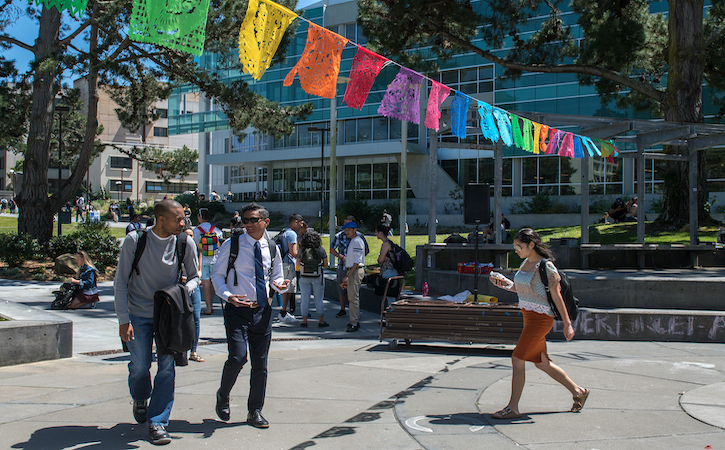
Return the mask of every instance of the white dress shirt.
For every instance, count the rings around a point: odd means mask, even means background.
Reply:
[[[258,242],[248,234],[239,235],[239,250],[234,266],[237,276],[238,285],[234,287],[234,274],[232,270],[227,271],[231,243],[232,239],[227,239],[220,247],[218,258],[211,275],[211,279],[216,293],[223,301],[227,301],[230,295],[246,295],[249,300],[256,300],[256,284],[254,246],[256,242],[260,243],[267,298],[271,297],[269,292],[271,280],[281,285],[284,280],[282,265],[282,259],[276,246],[272,246],[276,256],[271,276],[269,270],[271,263],[269,247],[266,233]]]

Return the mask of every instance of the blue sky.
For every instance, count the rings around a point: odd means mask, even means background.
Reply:
[[[4,30],[9,35],[29,45],[33,45],[38,33],[38,26],[36,22],[23,13],[16,21]],[[11,59],[16,61],[15,67],[22,73],[26,72],[29,68],[29,64],[34,58],[32,53],[13,45],[4,55],[7,59]],[[321,0],[299,0],[297,8],[304,8],[311,4],[319,2]],[[67,17],[67,11],[63,13]],[[64,23],[69,23],[67,19]],[[65,80],[70,83],[71,80]]]

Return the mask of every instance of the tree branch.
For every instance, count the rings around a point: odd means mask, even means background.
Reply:
[[[10,43],[10,44],[15,45],[21,48],[34,53],[34,46],[31,46],[20,41],[16,39],[6,35],[0,35],[0,41]]]
[[[551,73],[574,73],[601,77],[613,81],[640,93],[660,103],[664,101],[664,92],[656,89],[646,84],[623,75],[617,72],[594,66],[574,64],[548,65],[534,64],[525,64],[506,60],[480,48],[469,42],[451,34],[444,30],[437,30],[435,25],[423,18],[420,19],[426,23],[443,36],[460,46],[470,50],[482,57],[507,69],[532,72]]]
[[[88,19],[77,29],[71,34],[67,37],[59,41],[59,46],[64,47],[67,45],[74,39],[91,24],[91,20],[89,19]]]

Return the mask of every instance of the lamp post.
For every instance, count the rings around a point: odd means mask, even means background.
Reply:
[[[62,209],[63,205],[62,190],[62,151],[63,147],[62,128],[62,122],[63,114],[67,113],[71,110],[69,106],[54,105],[55,112],[59,112],[59,132],[58,155],[58,187],[57,191],[58,199],[58,214],[57,235],[61,237],[62,231]]]
[[[121,200],[121,189],[123,182],[121,181],[116,181],[115,183],[117,191],[118,198],[119,204]]]
[[[124,173],[128,171],[130,169],[123,167],[121,170],[121,190],[125,191],[124,178]],[[121,201],[120,197],[119,200],[120,201]]]
[[[322,234],[323,227],[324,205],[324,193],[325,189],[324,184],[324,141],[325,132],[329,132],[331,128],[319,128],[315,126],[308,127],[308,132],[320,132],[321,136],[321,161],[320,184],[320,191],[321,195],[320,204],[319,216],[320,220],[320,234]]]

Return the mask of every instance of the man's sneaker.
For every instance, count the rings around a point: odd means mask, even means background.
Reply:
[[[155,445],[161,445],[170,444],[171,440],[170,436],[163,425],[151,425],[149,428],[149,432],[150,442]]]
[[[357,332],[359,329],[359,325],[357,324],[348,324],[348,326],[346,330],[346,332]]]
[[[284,322],[289,323],[297,323],[298,321],[291,313],[287,313],[282,319]]]
[[[336,317],[342,317],[348,314],[347,313],[345,310],[342,310],[340,311],[336,314]]]
[[[133,414],[135,419],[137,423],[142,424],[147,421],[147,400],[141,401],[133,401]]]

